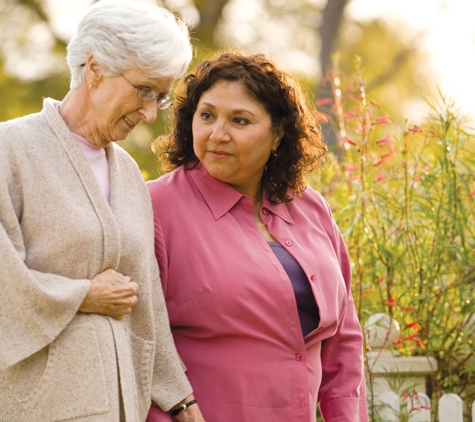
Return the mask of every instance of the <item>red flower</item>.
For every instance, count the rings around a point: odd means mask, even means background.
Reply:
[[[387,305],[392,306],[394,306],[396,304],[396,300],[393,298],[388,298],[386,301]]]
[[[403,341],[410,341],[408,340],[415,342],[418,346],[423,347],[423,341],[419,339],[414,335],[413,335],[403,338]]]
[[[340,140],[344,143],[347,143],[351,145],[356,146],[356,143],[348,138],[349,137],[345,137]]]
[[[402,307],[401,309],[405,311],[417,311],[418,309],[414,307]]]

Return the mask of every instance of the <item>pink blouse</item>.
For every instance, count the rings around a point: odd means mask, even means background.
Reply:
[[[88,161],[101,189],[105,196],[108,202],[110,202],[110,185],[109,162],[105,148],[94,145],[76,133],[71,132],[72,135]]]
[[[298,262],[307,276],[319,309],[320,320],[317,328],[303,338],[294,293],[288,276],[267,242],[259,233],[254,220],[252,200],[211,176],[199,165],[194,170],[186,170],[182,167],[148,184],[155,213],[155,246],[173,334],[178,351],[188,369],[187,373],[206,422],[315,422],[317,402],[326,422],[367,422],[367,415],[361,331],[350,290],[350,263],[344,243],[327,204],[317,192],[308,188],[302,196],[287,204],[272,205],[264,198],[261,216],[270,233]],[[171,417],[152,406],[147,422],[171,421]]]

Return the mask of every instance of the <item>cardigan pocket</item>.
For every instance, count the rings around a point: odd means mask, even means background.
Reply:
[[[153,369],[154,343],[155,342],[146,340],[136,335],[127,328],[131,345],[131,351],[134,367],[136,372],[135,375],[138,391],[138,399],[139,413],[142,419],[145,419],[150,407],[150,400],[145,401],[142,399],[146,398],[150,399],[151,395],[151,386]]]
[[[28,365],[18,375],[27,380],[30,392],[25,397],[16,397],[21,407],[35,418],[52,421],[58,421],[105,413],[109,412],[108,392],[103,361],[96,329],[92,324],[76,324],[72,323],[48,346],[47,358],[43,373],[40,377],[29,377]],[[33,355],[31,364],[35,365]]]

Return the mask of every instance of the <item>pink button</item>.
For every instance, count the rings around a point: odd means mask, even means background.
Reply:
[[[300,353],[296,353],[295,356],[295,360],[297,361],[301,361],[302,359],[302,354]]]
[[[291,246],[292,245],[292,241],[290,240],[286,240],[285,243],[287,246]]]
[[[315,275],[311,275],[310,279],[313,283],[316,279],[316,276]]]
[[[265,208],[263,208],[262,211],[263,214],[266,215],[270,212]]]

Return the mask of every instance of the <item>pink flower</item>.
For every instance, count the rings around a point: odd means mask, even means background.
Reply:
[[[373,122],[373,125],[379,125],[384,124],[391,123],[391,122],[388,116],[384,116],[377,119]]]
[[[370,103],[376,106],[376,107],[380,109],[381,107],[379,103],[374,100],[369,101],[372,102]]]
[[[321,98],[323,99],[319,99],[316,103],[317,106],[326,105],[331,104],[332,103],[332,99],[330,98]]]
[[[391,149],[388,153],[386,153],[381,155],[381,158],[384,160],[394,154],[392,153],[394,152],[392,148]]]
[[[409,130],[410,132],[417,133],[421,133],[423,132],[421,128],[419,126],[416,125],[412,126]]]
[[[391,136],[392,135],[388,133],[385,137],[377,141],[377,144],[384,146],[392,144]]]
[[[355,166],[351,166],[347,164],[345,166],[345,171],[349,173],[356,171],[360,170],[359,169],[359,167]]]

